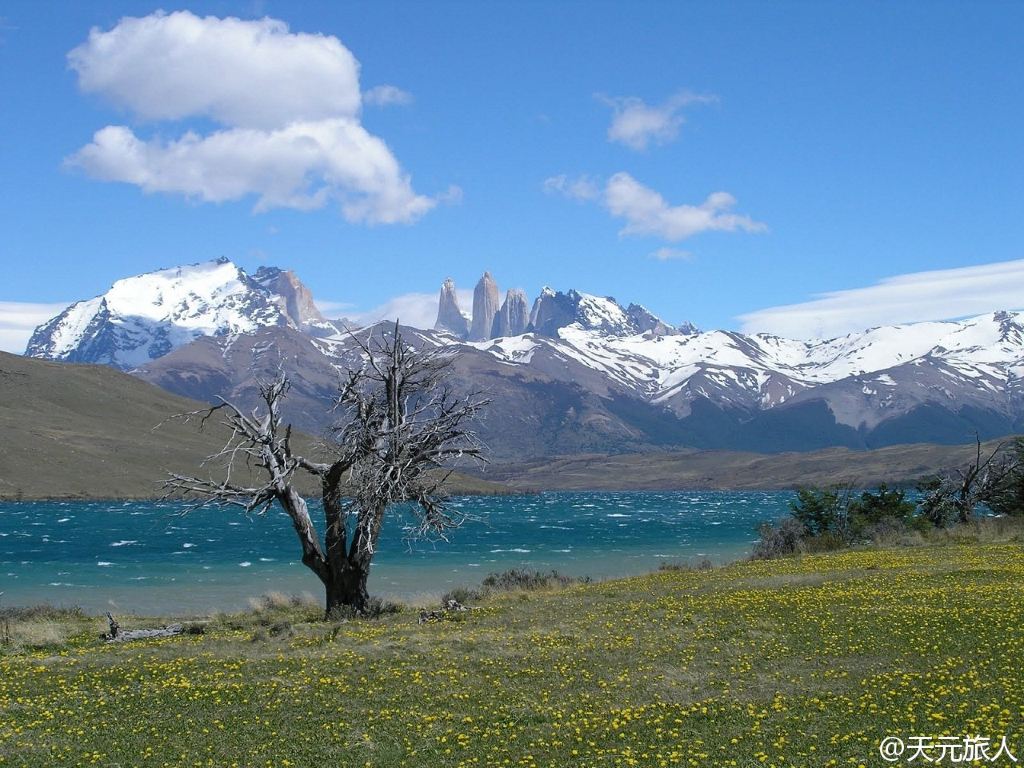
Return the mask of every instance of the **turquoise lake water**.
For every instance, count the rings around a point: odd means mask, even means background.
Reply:
[[[78,605],[91,612],[188,613],[245,608],[250,598],[271,591],[322,596],[318,580],[298,561],[299,549],[289,519],[277,509],[260,518],[225,510],[201,510],[182,516],[182,506],[166,502],[0,502],[0,599],[3,605],[51,604]],[[388,522],[370,577],[370,592],[419,602],[434,599],[455,585],[476,586],[488,573],[514,567],[529,567],[600,578],[651,572],[663,561],[694,562],[706,557],[717,563],[735,559],[750,551],[757,523],[785,516],[792,492],[638,492],[630,493],[561,493],[500,497],[461,497],[451,500],[463,512],[479,518],[452,533],[448,542],[410,544],[404,540],[400,513]]]

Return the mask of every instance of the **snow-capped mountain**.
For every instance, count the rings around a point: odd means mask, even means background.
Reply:
[[[238,335],[265,327],[290,326],[316,334],[334,334],[338,330],[317,311],[307,288],[291,273],[274,268],[260,268],[252,277],[224,257],[215,261],[155,271],[117,281],[105,294],[76,303],[34,331],[26,350],[27,356],[74,362],[105,363],[128,371],[204,336]]]
[[[458,348],[459,386],[491,391],[495,402],[483,434],[499,457],[515,457],[585,451],[635,450],[661,445],[777,451],[829,446],[868,447],[905,442],[957,442],[1012,433],[1024,423],[1024,314],[1002,311],[955,322],[930,322],[876,328],[830,340],[800,341],[771,335],[699,330],[689,324],[674,328],[640,306],[575,291],[542,290],[526,318],[526,294],[513,288],[499,307],[496,282],[487,274],[474,308],[488,314],[472,323],[459,307],[451,280],[441,288],[437,330],[408,330],[415,344]],[[121,280],[106,295],[76,304],[36,331],[27,353],[33,356],[113,364],[173,391],[204,400],[227,394],[243,400],[254,396],[256,379],[271,374],[282,359],[296,368],[291,415],[304,429],[322,429],[340,372],[359,359],[352,337],[318,314],[308,290],[290,273],[266,267],[251,276],[224,260]],[[469,342],[471,333],[494,337]]]

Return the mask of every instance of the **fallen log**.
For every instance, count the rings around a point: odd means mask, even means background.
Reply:
[[[186,633],[185,625],[179,624],[170,624],[159,628],[124,630],[108,611],[107,615],[109,626],[109,632],[103,636],[104,641],[108,643],[126,642],[136,640],[177,636]]]

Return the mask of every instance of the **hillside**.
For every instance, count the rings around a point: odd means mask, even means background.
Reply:
[[[149,498],[159,495],[159,483],[168,471],[195,473],[201,459],[222,447],[226,432],[212,424],[201,432],[193,425],[168,418],[203,407],[201,403],[174,395],[108,366],[58,363],[0,353],[0,486],[0,498]],[[451,484],[452,493],[493,493],[507,489],[489,482],[459,475]],[[299,441],[310,448],[313,438],[303,436]]]
[[[730,489],[735,490],[784,489],[812,485],[823,486],[845,483],[866,487],[885,482],[891,484],[910,484],[927,475],[961,466],[975,456],[976,445],[949,446],[928,444],[895,446],[867,451],[854,451],[844,448],[833,448],[804,453],[765,454],[721,451],[674,451],[616,455],[584,454],[518,464],[493,466],[488,469],[487,478],[522,489],[615,491],[640,490]],[[998,441],[991,441],[983,447],[994,448]]]

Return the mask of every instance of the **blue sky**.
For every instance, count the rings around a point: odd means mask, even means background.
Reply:
[[[544,284],[642,302],[670,322],[815,335],[858,326],[857,309],[885,300],[861,325],[946,317],[1024,305],[1024,263],[985,267],[1024,259],[1024,60],[1019,47],[1024,5],[1017,3],[407,3],[206,2],[162,8],[195,16],[157,17],[158,5],[133,2],[56,3],[7,1],[0,11],[0,217],[1,222],[0,347],[13,348],[29,321],[56,305],[102,293],[117,278],[161,267],[226,256],[251,269],[267,263],[294,269],[335,315],[365,313],[398,297],[433,294],[447,275],[469,289],[485,268],[505,287],[523,287],[533,297]],[[171,44],[190,29],[210,33],[206,47],[175,59]],[[823,294],[869,288],[839,297],[842,307],[807,313]],[[333,143],[331,151],[303,155],[306,133]],[[870,290],[881,280],[937,270],[943,279],[904,277]],[[288,182],[290,171],[313,182]],[[226,16],[246,23],[224,28]]]

